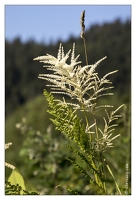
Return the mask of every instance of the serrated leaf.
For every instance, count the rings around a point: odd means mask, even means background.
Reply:
[[[79,195],[79,192],[75,191],[76,190],[72,190],[72,189],[67,187],[67,189],[70,193],[75,195]]]
[[[9,182],[13,185],[17,185],[18,183],[19,187],[20,185],[22,189],[25,190],[25,187],[24,180],[21,174],[15,170],[14,169],[8,179],[8,183]]]
[[[94,182],[94,181],[88,173],[78,164],[74,161],[69,158],[66,159],[69,160],[74,166],[77,170],[83,174],[85,174],[83,175],[89,179]]]
[[[70,147],[72,151],[76,153],[80,158],[81,160],[85,162],[91,171],[94,172],[101,178],[101,174],[99,173],[98,172],[93,166],[90,162],[83,154],[83,153],[80,152],[76,149],[69,145],[67,146]]]

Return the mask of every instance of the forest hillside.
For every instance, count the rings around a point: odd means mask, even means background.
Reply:
[[[41,93],[45,87],[45,83],[41,80],[37,78],[39,73],[45,72],[45,70],[40,63],[33,61],[33,58],[47,53],[52,55],[57,56],[57,53],[60,41],[55,44],[46,45],[44,44],[38,44],[33,41],[29,41],[26,43],[21,42],[20,38],[16,38],[14,41],[10,42],[6,40],[5,43],[5,87],[6,109],[6,116],[10,114],[20,105],[25,104],[28,100],[32,99]],[[87,44],[88,62],[89,64],[93,64],[100,59],[105,56],[108,58],[97,69],[101,77],[104,74],[113,70],[119,70],[117,74],[111,78],[116,91],[127,102],[130,95],[131,73],[131,25],[129,20],[123,23],[119,20],[117,20],[111,23],[106,23],[102,25],[93,25],[87,30],[85,35]],[[66,53],[72,46],[73,42],[77,43],[76,44],[76,55],[80,54],[79,60],[82,60],[83,64],[85,64],[85,59],[84,52],[83,43],[81,38],[75,38],[71,36],[68,41],[64,42],[63,45]]]

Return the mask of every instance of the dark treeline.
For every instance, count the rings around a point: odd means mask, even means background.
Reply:
[[[102,25],[93,25],[87,30],[85,34],[87,46],[88,60],[89,64],[93,64],[100,59],[105,56],[107,56],[107,59],[101,63],[97,70],[100,75],[100,77],[105,74],[113,70],[119,69],[118,73],[117,73],[110,77],[113,82],[114,87],[118,94],[124,101],[128,102],[130,97],[131,71],[131,24],[129,20],[123,23],[119,19],[111,23],[106,23]],[[45,82],[37,78],[39,73],[46,73],[45,68],[42,67],[42,63],[37,62],[32,60],[33,58],[47,53],[52,55],[57,56],[58,49],[60,41],[55,44],[48,45],[44,44],[39,44],[32,40],[25,43],[21,42],[20,38],[16,38],[14,41],[10,42],[6,40],[5,45],[5,88],[6,110],[6,116],[16,109],[17,107],[40,94],[42,94],[43,88],[45,88]],[[65,54],[71,48],[74,41],[76,44],[76,55],[80,54],[79,60],[82,60],[82,64],[85,65],[85,58],[84,53],[83,42],[81,38],[75,38],[71,36],[68,41],[63,43]]]

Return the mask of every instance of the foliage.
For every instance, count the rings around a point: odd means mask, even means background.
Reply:
[[[22,166],[20,169],[24,177],[28,177],[26,183],[27,183],[29,190],[34,188],[42,194],[69,194],[67,188],[70,188],[73,184],[77,185],[76,190],[80,193],[85,194],[88,192],[84,186],[87,184],[87,181],[77,172],[74,169],[70,164],[66,157],[76,160],[76,157],[71,153],[70,149],[67,148],[68,142],[64,137],[56,132],[57,136],[55,137],[52,132],[53,130],[51,125],[48,126],[46,133],[42,134],[39,130],[35,130],[30,126],[28,126],[26,120],[22,118],[22,122],[17,123],[16,127],[20,130],[25,139],[23,143],[20,151],[19,156],[23,161]],[[27,172],[24,167],[24,166],[27,166]]]
[[[27,191],[25,187],[24,180],[21,174],[14,169],[13,171],[12,169],[12,172],[8,179],[9,180],[5,182],[5,194],[8,195],[36,195],[40,194],[36,192],[31,192]]]
[[[104,177],[103,166],[104,165],[103,161],[103,159],[105,163],[105,158],[103,158],[103,154],[102,153],[104,147],[105,149],[106,144],[100,142],[100,143],[90,141],[90,137],[86,134],[84,124],[81,124],[81,122],[73,110],[69,108],[67,104],[63,105],[55,104],[54,101],[55,101],[52,95],[50,94],[45,90],[44,89],[44,94],[48,102],[51,109],[51,110],[48,111],[54,118],[50,120],[56,125],[56,129],[61,131],[61,133],[65,134],[68,139],[77,143],[77,145],[76,149],[70,146],[73,152],[77,154],[80,158],[89,168],[89,173],[78,164],[74,161],[70,159],[68,159],[76,168],[79,172],[83,173],[85,177],[89,179],[90,184],[93,183],[95,190],[96,194],[106,194],[107,192],[105,186],[105,182],[104,184],[102,183],[106,181]],[[114,125],[110,126],[110,123],[109,125],[105,122],[106,124],[105,131],[114,127]],[[107,167],[111,175],[114,177],[108,164],[106,164]],[[116,180],[115,183],[119,192],[119,194],[121,194],[120,189],[119,190]],[[116,120],[119,116],[120,115],[116,115],[113,119],[114,120]],[[119,108],[113,112],[112,113],[113,116]],[[103,139],[96,139],[99,141],[104,139],[105,137],[101,138]],[[93,176],[88,174],[92,173],[93,171],[94,177]],[[109,120],[113,121],[109,118]],[[111,130],[108,131],[111,132]]]
[[[15,136],[18,138],[22,137],[22,141],[19,149],[15,157],[15,150],[12,150],[12,146],[16,145],[16,150],[18,147],[18,143],[13,145],[10,147],[11,151],[6,150],[7,161],[14,162],[14,166],[18,166],[19,170],[25,179],[26,185],[29,191],[37,191],[42,194],[78,194],[88,194],[93,193],[93,187],[91,191],[90,190],[89,183],[85,177],[73,168],[70,164],[66,159],[66,157],[78,162],[78,164],[88,170],[88,168],[80,158],[78,159],[72,152],[71,148],[67,148],[67,145],[70,145],[68,141],[64,137],[54,130],[53,126],[50,124],[46,127],[46,131],[42,132],[33,128],[35,125],[32,126],[32,118],[30,114],[36,107],[36,101],[34,101],[32,106],[28,109],[28,105],[23,107],[21,113],[26,110],[26,106],[28,114],[25,121],[24,117],[21,122],[17,124],[16,132],[14,131]],[[116,127],[117,132],[121,134],[121,136],[114,144],[115,148],[110,149],[104,153],[107,160],[115,176],[119,182],[123,189],[125,185],[125,172],[126,174],[125,166],[127,162],[129,165],[129,169],[131,169],[130,162],[130,119],[129,107],[125,106],[123,110],[121,115],[119,127]],[[116,191],[112,191],[113,187],[112,188],[113,183],[111,179],[110,180],[109,175],[107,172],[106,176],[109,186],[110,193],[114,193]],[[40,124],[41,120],[40,116],[44,116],[42,113],[39,113],[38,118],[36,113],[32,116]],[[43,117],[45,122],[49,117],[46,112],[47,107],[46,107],[40,111],[47,115]],[[44,99],[41,98],[37,101],[44,106]],[[20,116],[16,115],[13,125],[19,120]],[[57,170],[53,172],[53,166],[57,166]],[[114,95],[113,102],[118,102]],[[130,176],[129,177],[129,187],[131,183]],[[82,118],[82,113],[78,116]],[[44,126],[41,124],[39,128]],[[70,144],[75,148],[74,144]],[[75,187],[75,191],[71,189]],[[34,157],[31,156],[33,152]],[[25,115],[25,111],[23,115]]]
[[[23,190],[21,186],[18,184],[15,185],[10,183],[11,182],[6,182],[5,185],[5,195],[37,195],[40,193],[34,192],[30,192],[26,190]]]
[[[15,170],[14,169],[8,179],[8,183],[9,182],[14,185],[19,184],[23,190],[25,190],[25,186],[23,177]]]
[[[15,168],[15,166],[14,166],[9,163],[5,162],[5,166],[11,169],[12,169],[12,173],[10,175],[7,182],[6,180],[5,183],[5,194],[8,195],[21,195],[28,194],[26,195],[31,194],[31,195],[34,194],[39,194],[36,192],[31,192],[27,191],[25,185],[24,180],[22,176]],[[5,149],[8,149],[11,144],[12,146],[12,143],[8,143],[6,144],[5,145]]]

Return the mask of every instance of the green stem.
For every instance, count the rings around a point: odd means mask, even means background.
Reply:
[[[87,66],[88,64],[87,51],[86,46],[86,42],[84,36],[83,38],[84,48],[85,52],[86,64]]]
[[[103,165],[102,153],[100,151],[100,156],[101,168],[102,178],[105,180],[105,177]],[[101,180],[103,181],[102,182],[105,193],[107,193],[106,189],[106,185],[105,181]]]
[[[112,172],[110,168],[105,159],[104,158],[104,162],[106,163],[106,166],[114,181],[117,189],[120,195],[122,195],[118,185]]]
[[[106,189],[105,182],[102,182],[102,181],[96,172],[94,172],[94,176],[95,180],[98,185],[101,185],[105,192],[106,194]],[[85,57],[86,61],[86,65],[88,65],[88,61],[87,52],[86,44],[85,37],[82,37],[84,45]],[[89,126],[88,119],[86,113],[84,106],[85,105],[82,105],[82,109],[83,109],[86,122],[87,126],[88,128]],[[94,160],[93,162],[93,157],[91,161],[92,161],[93,168],[96,170],[98,170],[96,166]],[[90,134],[90,142],[92,142],[92,134]],[[96,132],[97,140],[98,138],[98,129]],[[96,120],[95,121],[96,123]]]
[[[95,182],[102,188],[103,188],[103,189],[105,193],[106,194],[107,194],[106,189],[106,185],[102,178],[100,178],[98,174],[95,172],[94,173]],[[92,164],[94,169],[97,171],[99,170],[100,171],[96,166],[95,162],[94,162],[92,158]],[[103,176],[103,171],[101,171],[101,172]],[[100,167],[99,166],[99,168],[100,168]]]
[[[85,106],[82,104],[81,106],[83,110],[84,114],[87,127],[89,127],[89,124],[87,116],[85,109]],[[92,134],[90,134],[90,142],[92,142]]]

